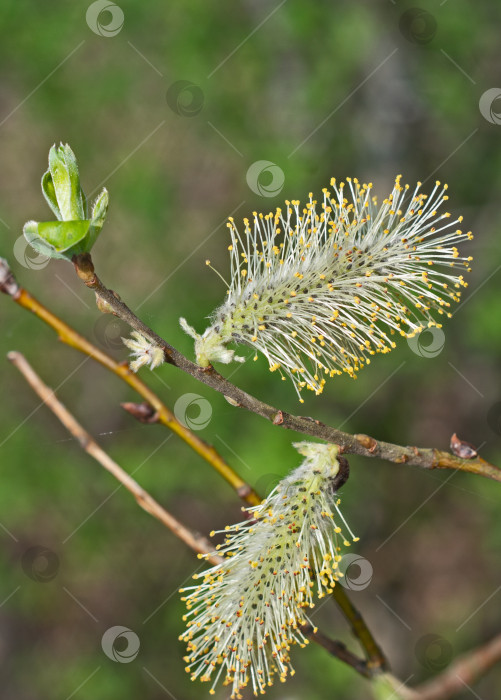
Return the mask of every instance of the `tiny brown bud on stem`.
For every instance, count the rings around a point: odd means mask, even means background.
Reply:
[[[14,298],[16,298],[20,291],[20,288],[6,260],[0,257],[0,291]]]
[[[362,446],[369,450],[372,454],[376,449],[378,445],[377,441],[373,438],[367,435],[363,434],[356,434],[354,437]]]
[[[273,424],[276,425],[281,425],[284,421],[283,413],[280,409],[275,416],[273,420]]]
[[[454,433],[451,438],[450,445],[451,451],[457,456],[463,459],[472,459],[478,455],[477,451],[474,446],[470,443],[462,440]]]
[[[158,412],[147,402],[138,403],[130,402],[125,402],[120,404],[124,409],[140,422],[145,423],[155,423],[158,419]]]
[[[75,255],[72,260],[78,277],[88,286],[92,286],[95,282],[94,266],[91,257],[89,253],[82,253],[84,254]]]

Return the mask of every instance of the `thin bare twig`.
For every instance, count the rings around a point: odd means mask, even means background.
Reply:
[[[104,451],[55,395],[54,391],[45,384],[21,353],[13,351],[7,355],[10,362],[19,370],[30,386],[78,442],[84,451],[91,456],[119,481],[134,497],[140,507],[158,520],[193,550],[215,565],[223,561],[221,557],[214,553],[214,548],[205,537],[189,529],[167,511]],[[306,624],[302,629],[305,636],[322,646],[333,656],[344,662],[366,678],[370,678],[374,673],[366,662],[347,650],[344,644],[331,639],[311,626]]]
[[[351,435],[308,417],[293,415],[269,405],[238,388],[222,376],[211,366],[203,369],[189,360],[146,325],[113,292],[104,285],[95,272],[90,254],[75,256],[74,263],[79,278],[103,300],[107,303],[114,313],[134,329],[146,336],[163,349],[166,361],[180,369],[229,398],[232,404],[242,407],[267,419],[276,425],[302,433],[339,445],[342,452],[380,458],[395,463],[404,463],[426,469],[451,469],[478,474],[501,482],[501,469],[480,458],[464,459],[450,453],[432,448],[405,447],[377,440],[364,434]]]
[[[487,672],[494,665],[501,662],[501,633],[482,646],[470,651],[457,659],[449,668],[432,680],[416,688],[419,695],[419,700],[446,700],[462,692]]]
[[[7,356],[9,360],[22,374],[30,386],[79,443],[83,450],[89,454],[120,482],[134,497],[141,508],[156,518],[180,539],[192,549],[201,554],[211,554],[208,558],[214,565],[221,561],[220,557],[213,555],[214,548],[205,537],[188,529],[169,513],[153,498],[105,452],[59,400],[54,393],[40,378],[22,354],[13,350]]]

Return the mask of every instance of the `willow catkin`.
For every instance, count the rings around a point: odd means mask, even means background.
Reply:
[[[268,361],[270,370],[291,378],[299,395],[304,387],[320,394],[327,378],[345,372],[352,376],[376,353],[385,353],[395,347],[394,334],[410,337],[428,327],[440,326],[436,317],[449,316],[451,303],[459,301],[461,287],[467,285],[459,271],[469,268],[470,257],[461,257],[456,245],[473,237],[457,228],[463,217],[453,220],[448,212],[439,213],[439,208],[447,199],[446,188],[437,181],[429,197],[421,192],[419,182],[412,193],[408,185],[401,185],[399,175],[391,193],[379,206],[371,191],[372,187],[347,178],[347,184],[331,181],[332,191],[324,189],[321,205],[311,195],[305,207],[301,209],[299,201],[286,201],[286,209],[265,215],[254,212],[252,223],[246,219],[242,235],[231,217],[228,224],[230,235],[231,279],[226,300],[213,314],[209,326],[201,336],[181,318],[181,326],[194,338],[197,361],[202,367],[217,362],[244,361],[227,344],[242,343],[262,353]]]
[[[224,558],[222,563],[194,577],[203,582],[183,590],[187,607],[187,628],[181,639],[188,643],[187,668],[193,680],[212,681],[211,693],[220,678],[232,686],[232,697],[240,697],[240,691],[250,683],[256,695],[272,683],[276,674],[283,681],[293,670],[289,654],[292,644],[303,646],[308,642],[300,628],[310,621],[303,610],[314,607],[316,599],[330,592],[342,574],[339,570],[342,547],[351,545],[346,535],[356,541],[340,511],[336,490],[340,482],[340,464],[337,457],[339,449],[336,445],[301,442],[294,445],[305,458],[300,466],[283,479],[263,503],[247,510],[251,519],[225,528],[226,540],[216,548]]]

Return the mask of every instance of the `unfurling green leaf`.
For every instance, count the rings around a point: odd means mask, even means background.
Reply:
[[[108,191],[104,188],[95,201],[92,210],[91,219],[87,218],[87,205],[85,196],[81,187],[77,162],[74,154],[68,144],[51,147],[49,154],[49,168],[43,175],[41,185],[46,201],[59,221],[45,222],[28,221],[24,227],[24,235],[30,245],[37,251],[54,258],[71,260],[74,255],[90,252],[101,230],[106,216],[109,200]]]
[[[48,170],[43,175],[41,184],[43,193],[47,202],[54,213],[59,220],[63,220],[61,214],[57,200],[56,193],[54,185],[50,171]]]
[[[86,218],[86,214],[84,204],[84,199],[80,185],[80,181],[77,163],[73,152],[69,146],[61,144],[58,148],[54,146],[50,149],[49,156],[49,167],[48,174],[50,175],[60,215],[58,218],[65,221],[77,220]]]

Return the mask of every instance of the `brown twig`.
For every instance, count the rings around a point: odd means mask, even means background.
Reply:
[[[498,635],[484,645],[473,650],[458,658],[449,668],[429,682],[416,688],[419,700],[447,700],[466,689],[494,665],[501,662],[501,635]]]
[[[169,513],[154,499],[102,449],[87,431],[82,427],[68,410],[59,400],[54,393],[40,378],[21,353],[13,351],[7,355],[10,362],[19,370],[30,386],[79,443],[83,450],[91,456],[119,481],[134,497],[141,508],[156,518],[180,539],[192,549],[198,553],[211,555],[207,559],[215,564],[221,561],[220,557],[213,555],[214,548],[205,537],[188,529]]]
[[[158,520],[194,551],[204,555],[205,559],[216,566],[224,560],[214,552],[214,548],[206,538],[186,527],[166,510],[146,491],[133,479],[105,452],[59,400],[52,389],[45,384],[21,353],[13,351],[7,355],[10,362],[19,370],[30,386],[78,442],[84,451],[91,456],[119,481],[134,497],[140,507]],[[333,656],[344,662],[366,678],[370,678],[374,674],[367,663],[346,649],[345,645],[332,639],[308,625],[302,629],[305,636],[322,646]]]
[[[78,276],[108,304],[114,313],[134,329],[145,335],[163,349],[166,361],[182,370],[213,389],[225,395],[233,405],[242,407],[267,419],[276,425],[302,433],[339,445],[344,453],[358,454],[368,457],[375,457],[399,464],[404,463],[426,469],[453,469],[478,474],[501,482],[501,469],[478,457],[474,459],[464,459],[450,453],[432,448],[405,447],[377,440],[366,435],[352,435],[336,429],[312,418],[290,414],[265,403],[235,386],[218,373],[213,367],[202,368],[190,361],[148,327],[110,290],[103,284],[95,272],[90,254],[75,257],[74,263]]]

